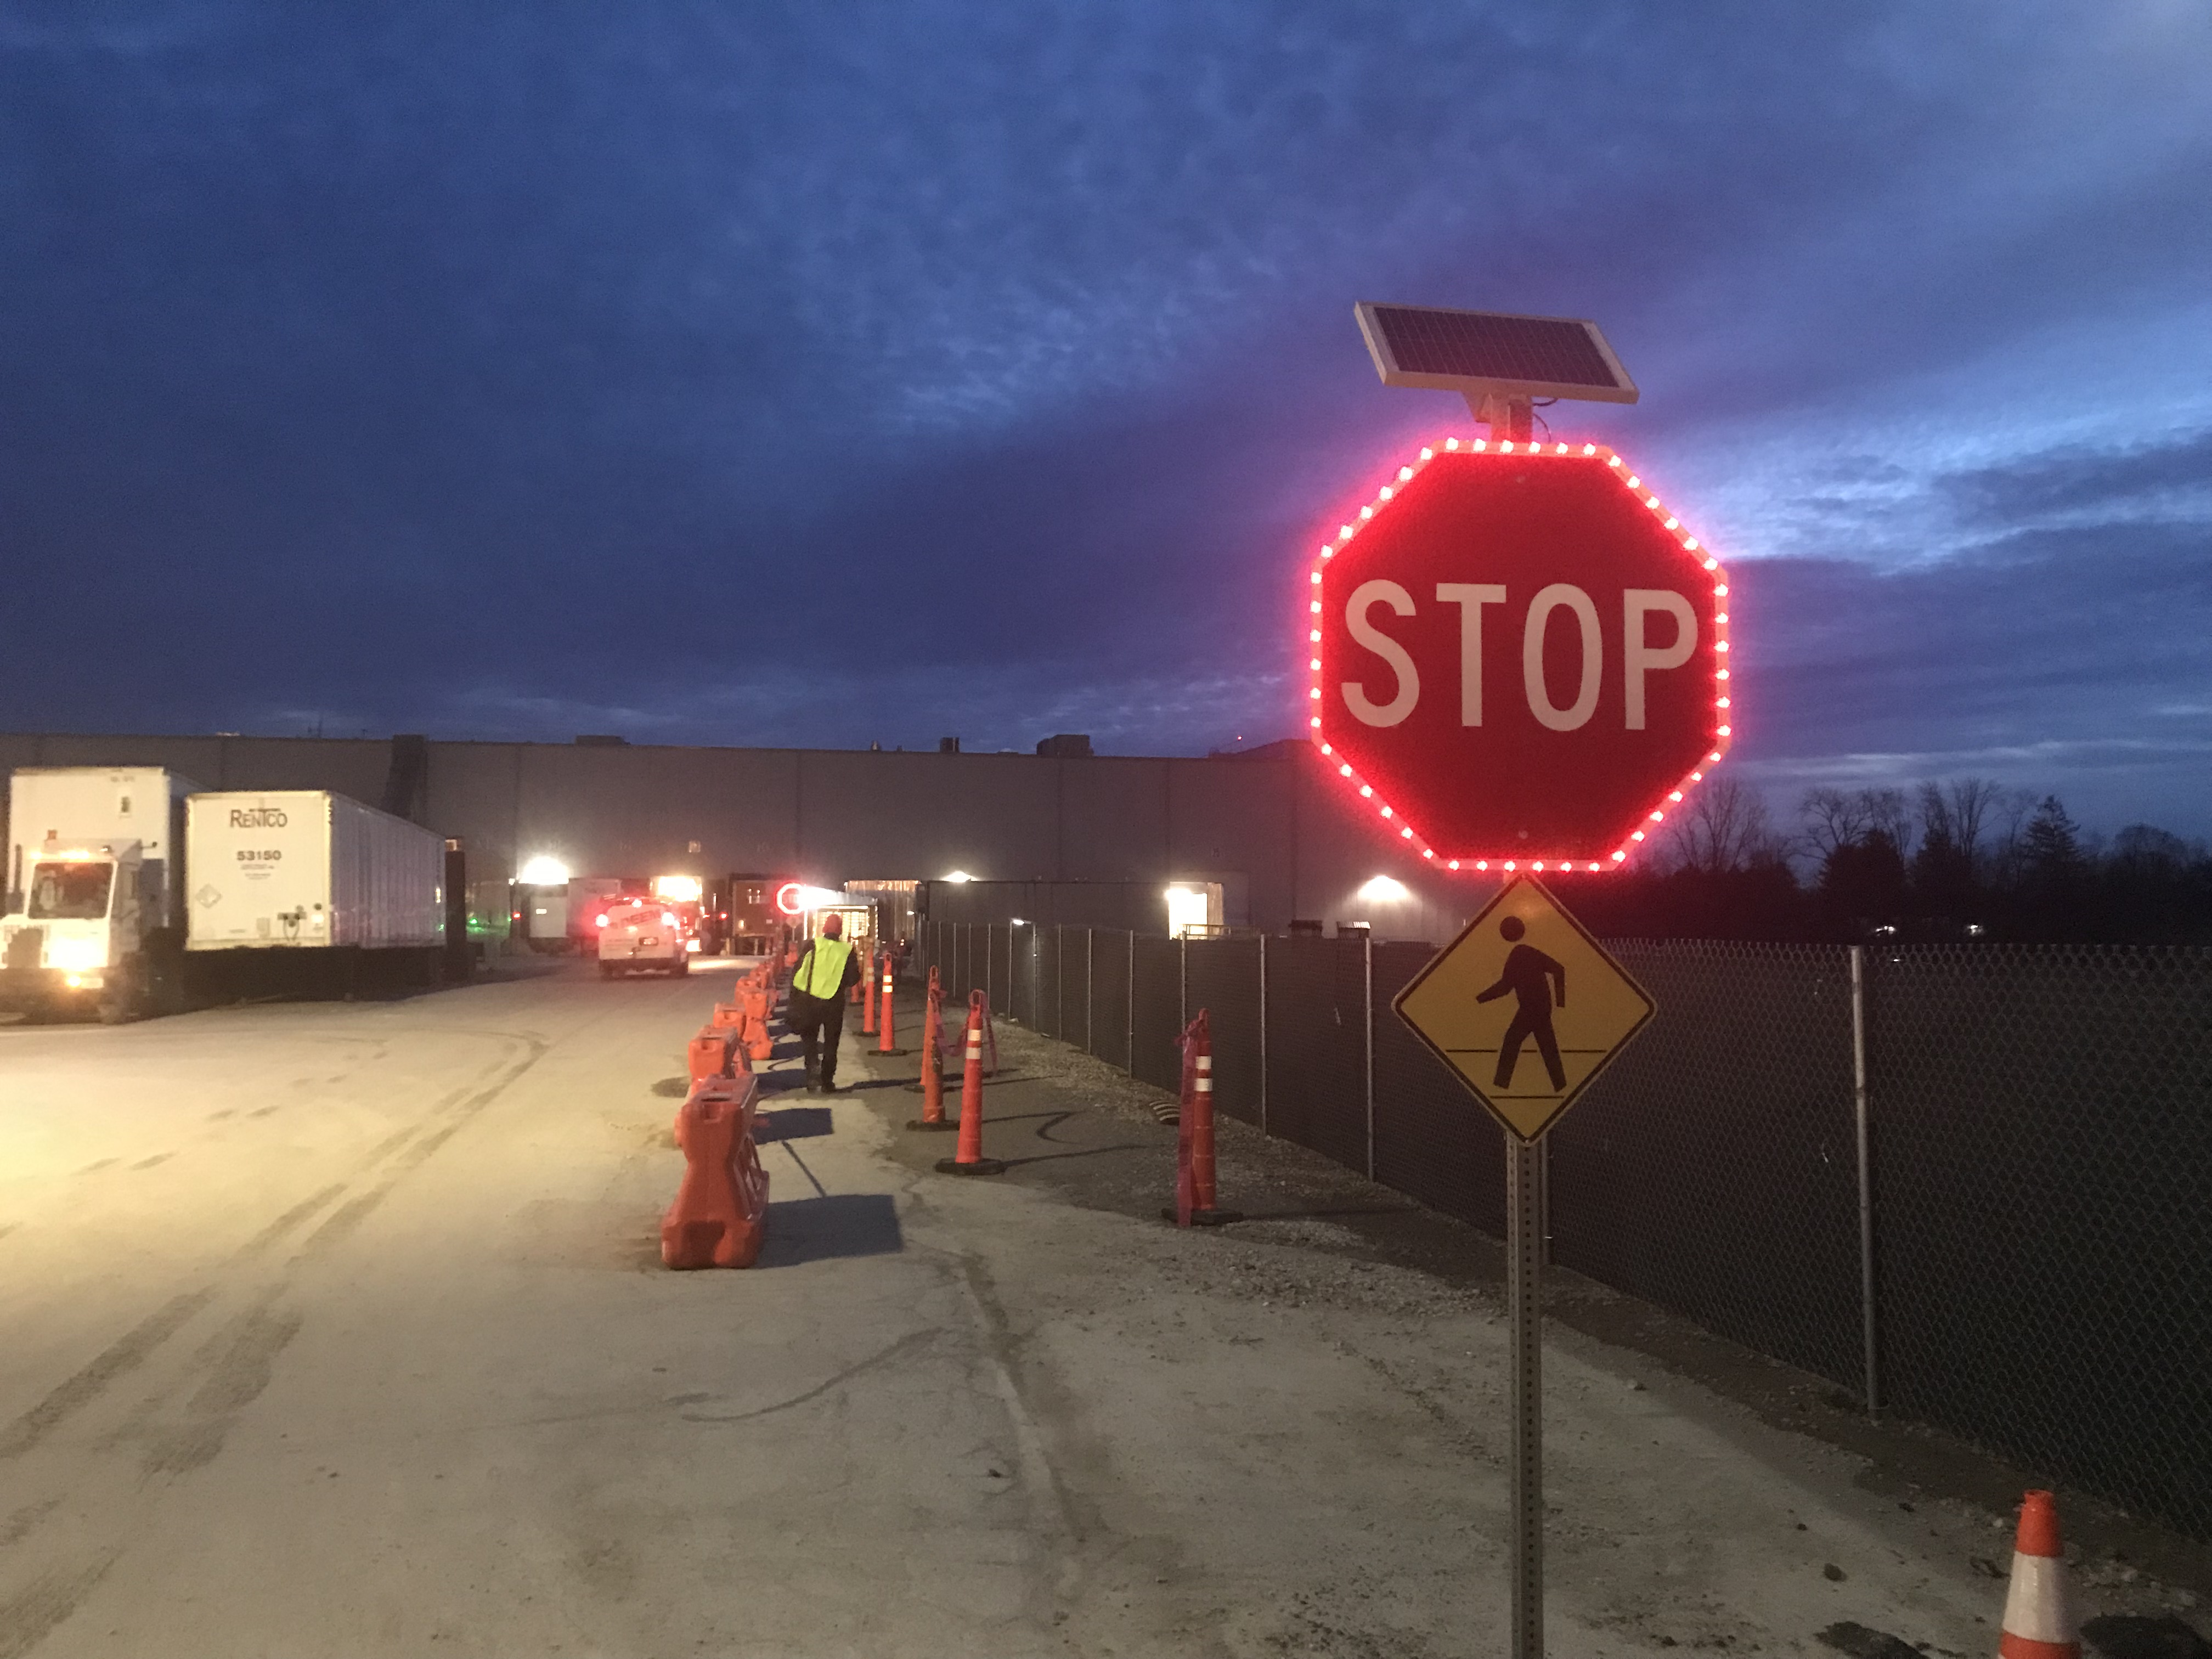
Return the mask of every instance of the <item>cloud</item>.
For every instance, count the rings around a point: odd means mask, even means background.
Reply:
[[[2205,684],[2195,625],[2212,362],[2201,283],[2212,223],[2197,208],[2212,128],[2193,75],[2194,20],[2160,4],[1756,9],[1285,3],[842,9],[650,1],[593,10],[133,4],[66,29],[0,1],[0,479],[23,629],[0,665],[11,722],[67,728],[325,723],[492,735],[614,729],[707,741],[1026,744],[1051,729],[1091,730],[1108,747],[1187,751],[1294,729],[1291,571],[1307,534],[1387,460],[1462,416],[1449,398],[1379,389],[1348,319],[1354,298],[1401,298],[1599,316],[1646,392],[1639,408],[1548,410],[1560,428],[1622,443],[1745,576],[1760,766],[1874,765],[1858,757],[2040,752],[2061,776],[2090,760],[2097,719],[2170,744]]]

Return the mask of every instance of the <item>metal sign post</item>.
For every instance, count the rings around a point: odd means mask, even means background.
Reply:
[[[1513,1383],[1510,1448],[1513,1542],[1510,1592],[1512,1630],[1510,1659],[1543,1659],[1543,1516],[1541,1436],[1541,1328],[1540,1262],[1544,1158],[1541,1139],[1523,1139],[1509,1133],[1507,1172],[1508,1253],[1508,1304]]]
[[[1547,1133],[1656,1012],[1650,996],[1538,882],[1516,876],[1394,1000],[1393,1007],[1413,1034],[1500,1122],[1507,1149],[1507,1294],[1512,1383],[1509,1445],[1512,1528],[1510,1659],[1543,1659],[1543,1535],[1541,1372],[1541,1269],[1547,1250]]]

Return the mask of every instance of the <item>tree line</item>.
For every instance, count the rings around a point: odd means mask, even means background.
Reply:
[[[1563,881],[1562,896],[1594,931],[1618,937],[1692,937],[1843,941],[2212,944],[2212,849],[2148,824],[2131,824],[2107,839],[2084,832],[2056,795],[2005,788],[1984,777],[1929,781],[1915,788],[1808,789],[1800,799],[1795,829],[1778,830],[1762,795],[1726,774],[1695,791],[1642,868]]]

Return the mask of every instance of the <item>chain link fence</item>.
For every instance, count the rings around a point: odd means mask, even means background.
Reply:
[[[1133,1055],[1132,984],[1134,934],[1122,930],[1094,930],[1091,935],[1091,996],[1089,1012],[1091,1038],[1089,1052],[1128,1071]]]
[[[1547,1138],[1552,1259],[1864,1396],[2199,1538],[2212,1538],[2212,951],[2194,947],[1842,946],[1614,941],[1607,948],[1653,994],[1658,1015]],[[1309,936],[1177,940],[1109,930],[935,924],[924,933],[950,996],[983,982],[987,933],[1018,964],[1013,1016],[1174,1091],[1188,1013],[1211,1011],[1218,1107],[1496,1235],[1503,1231],[1504,1150],[1501,1132],[1392,1014],[1389,1003],[1432,955],[1431,946]]]
[[[2185,948],[1927,946],[1869,952],[1868,1036],[1881,1346],[1886,1395],[1898,1408],[2006,1449],[2027,1462],[2212,1536],[2212,951]]]
[[[1263,940],[1251,938],[1191,939],[1185,945],[1183,1004],[1188,1017],[1207,1009],[1213,1054],[1214,1103],[1216,1109],[1257,1126],[1264,1060],[1261,969]]]

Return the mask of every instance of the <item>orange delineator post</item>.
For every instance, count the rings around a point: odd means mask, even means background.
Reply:
[[[660,1224],[663,1263],[672,1267],[750,1267],[757,1261],[763,1242],[769,1182],[752,1137],[758,1085],[749,1074],[733,1079],[708,1078],[696,1081],[675,1120],[675,1136],[687,1159],[678,1192]]]
[[[1217,1200],[1212,1058],[1209,1011],[1202,1008],[1182,1034],[1183,1061],[1178,1121],[1178,1152],[1176,1206],[1163,1215],[1180,1226],[1213,1225],[1243,1218],[1239,1213],[1218,1209]]]
[[[986,994],[979,989],[970,993],[969,1018],[964,1036],[964,1064],[956,1157],[939,1161],[935,1167],[940,1172],[967,1176],[1002,1174],[1006,1165],[1001,1161],[985,1158],[982,1153],[983,1099],[983,1029],[988,1016]]]
[[[865,992],[863,1020],[861,1029],[863,1035],[874,1034],[877,1029],[877,990],[874,972],[875,963],[872,957],[866,971],[861,975],[862,987]]]
[[[884,1054],[892,1054],[902,1052],[895,1048],[894,988],[894,969],[892,957],[887,952],[882,958],[878,1023],[879,1038],[878,1052]]]
[[[923,1097],[923,1115],[906,1126],[911,1130],[946,1131],[957,1127],[945,1117],[942,1065],[942,989],[938,969],[931,967],[927,981],[919,1086]]]
[[[2054,1498],[2051,1492],[2034,1490],[2024,1494],[1998,1649],[1999,1659],[2081,1659],[2082,1649],[2076,1613],[2072,1604]]]

